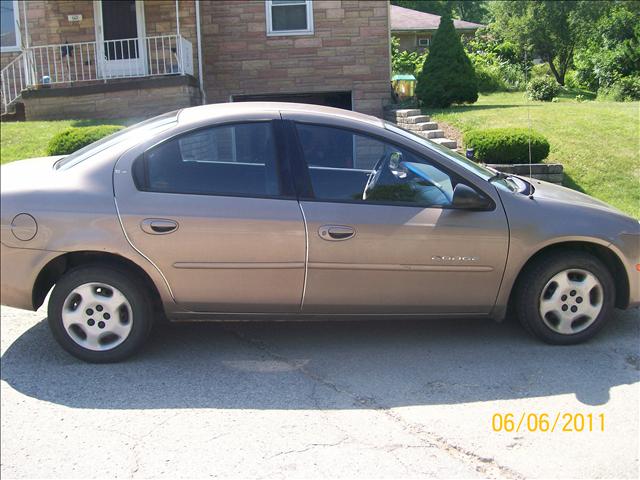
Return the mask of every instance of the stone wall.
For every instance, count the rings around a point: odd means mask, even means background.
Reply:
[[[20,52],[3,52],[0,56],[0,69],[4,68],[6,66],[12,61],[19,56]]]
[[[229,101],[233,95],[286,94],[339,91],[352,91],[353,110],[380,116],[384,105],[390,97],[390,80],[388,22],[388,2],[384,0],[361,1],[355,0],[334,1],[320,0],[313,1],[314,31],[313,35],[283,36],[266,36],[266,3],[260,0],[238,2],[232,1],[201,2],[205,92],[209,103]]]
[[[23,96],[27,120],[98,118],[102,119],[117,118],[147,118],[170,111],[200,104],[200,96],[197,84],[192,77],[168,77],[88,86],[26,91]]]
[[[525,177],[529,177],[530,173],[532,178],[562,185],[564,179],[563,166],[562,164],[508,164],[489,164],[488,166],[502,172]]]
[[[145,0],[144,4],[145,26],[147,37],[176,34],[177,28],[175,5],[175,0]],[[180,0],[179,5],[180,27],[180,34],[192,44],[193,54],[194,76],[197,76],[198,72],[196,14],[195,13],[195,0]],[[151,47],[153,50],[153,42]]]

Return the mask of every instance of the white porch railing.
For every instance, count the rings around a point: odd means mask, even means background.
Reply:
[[[45,88],[51,85],[122,78],[128,78],[182,74],[193,74],[193,48],[191,43],[180,35],[164,35],[141,38],[114,40],[99,42],[85,42],[56,45],[36,46],[24,50],[22,54],[1,70],[2,113],[6,113],[10,105],[20,97],[22,90],[29,88]]]

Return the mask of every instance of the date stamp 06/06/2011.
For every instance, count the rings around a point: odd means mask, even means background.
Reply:
[[[505,432],[509,433],[514,432],[548,433],[559,432],[605,432],[605,413],[597,413],[561,412],[554,413],[540,412],[524,412],[520,414],[510,413],[494,413],[491,419],[491,427],[494,432]]]

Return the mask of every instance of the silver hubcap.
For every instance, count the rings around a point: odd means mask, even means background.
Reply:
[[[549,280],[542,291],[539,304],[540,315],[547,326],[555,332],[565,335],[575,334],[588,328],[597,318],[603,307],[603,290],[601,284],[595,275],[588,271],[580,269],[569,269],[558,273]]]
[[[131,332],[133,320],[131,305],[125,296],[117,289],[109,285],[101,283],[86,283],[75,288],[65,299],[62,312],[62,322],[67,333],[76,343],[84,348],[95,351],[103,351],[112,349],[124,342]]]

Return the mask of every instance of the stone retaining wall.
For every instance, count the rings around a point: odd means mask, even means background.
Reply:
[[[531,166],[528,164],[489,164],[488,166],[502,172],[521,176],[528,177],[531,172],[531,177],[536,179],[558,184],[562,184],[564,179],[563,166],[562,164],[532,164]]]
[[[58,119],[92,119],[97,118],[104,119],[128,117],[133,118],[147,118],[170,111],[200,104],[200,96],[197,84],[193,78],[181,76],[85,86],[27,91],[23,92],[22,99],[25,106],[27,120]]]

